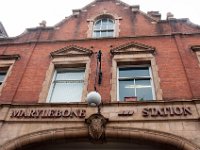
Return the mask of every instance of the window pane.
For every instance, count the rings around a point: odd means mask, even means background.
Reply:
[[[113,37],[114,32],[112,31],[108,31],[107,34],[108,37]]]
[[[143,79],[141,80],[136,80],[135,83],[137,88],[147,87],[151,87],[150,79]]]
[[[6,72],[0,72],[0,82],[4,82],[3,81],[6,75]]]
[[[128,68],[119,68],[119,77],[132,77],[134,72],[134,69]]]
[[[52,93],[50,102],[66,102],[66,91],[65,93],[66,89],[66,83],[55,83]]]
[[[51,102],[80,102],[81,100],[83,85],[83,83],[55,83],[55,85],[52,93]]]
[[[119,77],[135,77],[146,76],[150,76],[149,71],[149,67],[131,67],[127,68],[119,68]]]
[[[98,38],[99,36],[100,38],[100,31],[95,31],[94,33],[94,37]]]
[[[80,68],[80,69],[77,70],[72,68],[66,69],[58,69],[57,71],[57,75],[55,79],[52,84],[53,87],[50,89],[52,89],[50,94],[48,95],[50,96],[49,98],[50,102],[79,102],[81,101],[82,93],[84,82],[84,70]]]
[[[102,31],[101,33],[101,37],[106,37],[107,33],[106,35],[106,31]]]
[[[138,98],[138,100],[151,100],[153,99],[152,90],[151,86],[150,79],[145,79],[147,80],[137,80],[135,81],[136,87],[136,94]]]
[[[106,24],[107,22],[107,18],[102,18],[104,19],[100,19],[102,20],[102,24]]]
[[[120,101],[124,101],[124,97],[128,97],[135,96],[135,87],[134,89],[135,85],[134,87],[134,81],[119,81],[119,97]]]
[[[57,71],[56,80],[83,80],[84,78],[84,71],[76,70],[78,71],[74,70],[69,70],[61,71],[63,70],[59,71],[60,70]]]
[[[83,83],[67,83],[67,88],[65,92],[66,96],[66,102],[80,102],[81,100],[83,85]]]
[[[101,20],[100,20],[96,22],[95,25],[94,29],[98,29],[96,30],[100,29],[101,24]]]
[[[56,78],[55,80],[65,80],[66,78],[66,72],[62,71],[57,71]]]
[[[84,72],[80,71],[76,71],[74,72],[67,72],[66,75],[66,79],[69,80],[83,80],[84,78]]]
[[[151,87],[146,87],[148,88],[136,88],[137,100],[153,100],[152,89]]]
[[[102,24],[101,29],[103,30],[107,29],[107,19],[102,19]]]
[[[134,71],[134,76],[150,76],[149,71],[149,67],[138,67],[134,68],[135,72]]]
[[[107,25],[107,29],[114,29],[114,24],[112,20],[109,20]]]

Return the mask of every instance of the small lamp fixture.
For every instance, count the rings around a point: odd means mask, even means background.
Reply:
[[[88,93],[87,97],[87,101],[89,106],[99,106],[101,103],[101,96],[98,92],[94,91],[90,91],[92,92]]]
[[[85,119],[85,122],[88,126],[88,133],[90,141],[94,143],[98,143],[101,144],[105,142],[105,128],[108,121],[108,119],[103,116],[100,111],[101,97],[101,96],[98,92],[94,91],[91,91],[87,96],[87,102],[89,106],[99,107],[98,108],[98,113],[96,113],[92,114],[89,118]]]

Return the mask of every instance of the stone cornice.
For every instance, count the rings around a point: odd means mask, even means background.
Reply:
[[[121,54],[138,54],[149,53],[154,54],[155,52],[155,48],[144,44],[133,42],[129,43],[127,43],[118,47],[111,49],[110,52],[112,55]]]
[[[54,30],[56,28],[54,27],[48,26],[50,27],[39,27],[31,28],[27,28],[27,31],[31,31],[44,30],[44,31],[47,30]]]
[[[124,102],[120,101],[112,102],[102,102],[102,106],[129,106],[134,105],[132,106],[145,105],[154,105],[161,104],[159,105],[172,104],[180,104],[184,103],[191,104],[200,104],[200,98],[198,99],[183,99],[165,100],[158,100],[144,101],[140,101]],[[61,106],[65,107],[66,106],[73,107],[73,106],[77,107],[78,106],[86,107],[89,105],[85,102],[81,102],[67,103],[42,103],[26,104],[25,102],[23,103],[1,103],[0,101],[0,107],[6,106],[11,107],[24,107],[28,106],[33,107],[37,106],[39,107],[44,106],[48,107]]]
[[[70,57],[85,56],[91,56],[93,53],[93,51],[89,49],[81,47],[74,45],[69,45],[71,46],[64,47],[51,53],[50,54],[52,58],[61,57]]]
[[[56,42],[68,42],[85,41],[93,41],[110,40],[120,39],[124,39],[129,38],[127,39],[134,38],[132,39],[139,38],[155,38],[160,37],[173,36],[178,35],[191,36],[200,35],[200,32],[192,33],[184,33],[178,32],[174,32],[170,34],[151,35],[147,35],[131,36],[115,37],[96,38],[91,38],[75,39],[70,39],[66,40],[62,39],[58,40],[60,39],[52,40],[39,40],[41,41],[33,40],[25,42],[9,42],[1,43],[0,41],[0,46],[11,45],[21,45],[25,44],[40,43],[47,43],[52,44]],[[9,38],[6,40],[14,40],[17,38],[15,37],[13,38]],[[4,40],[5,42],[5,39]]]

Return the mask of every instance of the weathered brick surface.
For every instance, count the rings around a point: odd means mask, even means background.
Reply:
[[[99,0],[83,8],[78,16],[71,16],[65,19],[53,27],[38,27],[30,29],[26,32],[15,38],[5,39],[0,39],[0,55],[20,54],[20,59],[15,62],[3,88],[0,88],[0,106],[0,149],[10,149],[10,150],[34,142],[42,141],[46,139],[54,139],[58,138],[75,137],[79,138],[88,136],[87,126],[84,120],[97,111],[96,107],[88,107],[87,104],[53,104],[45,103],[46,92],[44,86],[48,89],[47,76],[50,78],[47,74],[53,70],[50,53],[70,45],[74,45],[92,50],[94,53],[91,57],[87,90],[88,92],[94,90],[95,77],[96,71],[96,52],[102,49],[102,67],[103,77],[102,84],[96,88],[101,95],[104,103],[101,107],[101,113],[110,120],[106,127],[106,135],[110,138],[127,138],[131,141],[138,139],[171,144],[186,150],[199,149],[200,143],[200,133],[199,118],[200,106],[199,102],[200,94],[200,63],[195,52],[191,51],[191,46],[196,45],[200,45],[200,28],[188,22],[184,19],[179,19],[155,21],[147,15],[140,11],[136,12],[132,12],[129,6],[114,0]],[[155,54],[148,54],[153,58],[152,65],[158,73],[153,75],[159,79],[154,85],[161,84],[156,86],[156,91],[163,101],[150,101],[127,103],[117,103],[112,93],[116,94],[115,89],[112,84],[116,77],[112,78],[113,65],[117,65],[112,61],[113,57],[109,50],[131,42],[137,42],[151,47],[155,47]],[[55,107],[60,108],[65,108],[84,107],[87,113],[85,117],[78,121],[72,117],[71,120],[51,118],[50,120],[33,120],[29,118],[12,120],[9,109],[14,109],[29,108],[31,105],[32,108],[49,109]],[[88,37],[89,25],[89,19],[93,19],[99,15],[106,13],[119,17],[119,37],[95,39]],[[141,115],[144,107],[152,107],[159,108],[167,106],[174,107],[176,102],[180,106],[191,106],[192,115],[188,116],[171,116],[145,117]],[[130,110],[134,111],[134,116],[118,116],[119,111]],[[147,54],[138,54],[137,58]],[[135,55],[128,58],[135,59]],[[4,104],[6,103],[13,103],[10,105]],[[42,101],[42,105],[37,103]]]
[[[198,61],[196,57],[191,51],[187,49],[187,55],[181,56],[179,51],[177,50],[175,42],[173,38],[169,37],[161,38],[131,39],[122,39],[116,43],[116,39],[102,40],[93,40],[77,42],[73,42],[73,44],[88,48],[93,47],[94,52],[97,52],[100,48],[103,52],[102,61],[103,81],[101,86],[97,88],[99,88],[100,93],[102,93],[102,96],[105,101],[110,101],[110,92],[111,84],[110,86],[111,72],[111,60],[112,58],[109,53],[110,45],[117,46],[131,41],[135,41],[156,47],[157,54],[155,56],[158,67],[161,86],[163,93],[163,99],[189,99],[200,96],[200,93],[198,89],[200,80],[198,77],[200,74],[200,70],[198,65]],[[49,66],[51,59],[49,56],[50,52],[71,44],[71,43],[37,44],[33,51],[33,46],[28,47],[25,51],[21,44],[18,48],[20,50],[13,50],[14,47],[10,47],[6,51],[7,54],[18,53],[21,55],[21,59],[15,63],[14,67],[13,67],[11,76],[7,79],[7,85],[3,89],[1,97],[1,101],[28,102],[37,102],[39,94],[41,90],[43,81],[44,81],[46,72]],[[91,73],[89,79],[89,84],[88,91],[93,89],[95,69],[96,67],[96,60],[95,56],[91,56]],[[185,64],[182,64],[184,60]],[[191,63],[191,65],[187,65]]]
[[[199,63],[196,54],[190,50],[191,45],[195,45],[200,43],[200,34],[191,34],[195,32],[200,32],[199,28],[186,22],[186,20],[166,20],[155,23],[152,19],[140,12],[132,12],[130,7],[122,4],[117,4],[113,1],[98,1],[93,5],[89,5],[83,9],[81,13],[77,17],[73,16],[63,20],[53,28],[40,28],[30,29],[25,33],[14,39],[0,41],[0,54],[19,54],[22,58],[17,61],[12,69],[12,74],[8,77],[7,82],[1,93],[0,100],[3,103],[8,103],[12,102],[19,103],[37,103],[39,95],[40,94],[47,70],[51,61],[50,53],[63,47],[70,45],[75,45],[93,50],[95,52],[101,49],[103,53],[102,58],[103,81],[101,86],[97,87],[102,96],[103,101],[109,102],[111,86],[110,82],[111,78],[111,73],[112,57],[110,53],[110,49],[130,42],[136,42],[152,46],[156,48],[156,52],[155,56],[159,75],[161,88],[163,92],[163,100],[182,99],[190,99],[200,97],[200,77],[199,79],[200,73]],[[119,38],[95,39],[87,38],[88,24],[87,19],[93,18],[104,12],[114,14],[120,17],[119,34]],[[89,91],[93,90],[96,67],[96,58],[93,54],[91,58],[91,72],[89,78],[88,92]],[[192,33],[188,35],[183,35],[179,34],[175,35],[171,34],[176,32],[188,33]]]

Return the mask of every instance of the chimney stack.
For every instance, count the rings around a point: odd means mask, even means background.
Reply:
[[[74,16],[78,16],[80,14],[81,10],[82,9],[75,9],[73,10],[72,11]]]
[[[140,10],[140,6],[138,5],[132,5],[134,6],[130,6],[130,7],[132,11],[132,12],[136,12]]]
[[[161,13],[160,15],[159,11],[148,11],[147,14],[153,18],[157,20],[161,20]]]
[[[174,19],[174,15],[170,12],[168,12],[167,15],[167,20]]]
[[[44,19],[40,24],[39,22],[40,27],[46,27],[46,21]]]

